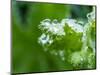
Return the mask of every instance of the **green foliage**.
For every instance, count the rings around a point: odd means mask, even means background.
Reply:
[[[88,21],[88,23],[84,23],[86,25],[82,25],[83,23],[84,22],[79,22],[73,19],[63,19],[59,24],[57,20],[53,20],[53,22],[52,22],[48,19],[43,20],[39,26],[39,27],[42,31],[43,32],[42,36],[43,36],[43,34],[46,36],[42,37],[39,38],[39,42],[43,47],[45,51],[50,52],[51,52],[58,57],[59,55],[61,59],[62,57],[62,60],[66,62],[66,61],[72,64],[74,69],[91,69],[95,68],[95,34],[96,36],[95,27],[95,10],[92,11],[92,12],[87,15]]]
[[[91,69],[95,69],[96,67],[96,61],[95,63],[96,57],[95,53],[96,31],[96,26],[95,22],[96,22],[94,15],[95,17],[95,11],[89,13],[91,9],[93,7],[91,6],[86,6],[70,5],[60,4],[42,3],[43,4],[34,2],[33,3],[25,2],[20,2],[16,1],[18,2],[11,2],[13,3],[12,12],[12,72],[15,73],[38,72],[57,71],[70,70]],[[83,12],[89,18],[85,18],[84,15],[82,15]],[[76,17],[78,18],[76,19],[75,17],[73,20],[73,16]],[[80,8],[85,8],[81,10],[80,9]],[[66,18],[66,17],[70,17],[71,18]],[[80,14],[80,12],[82,12],[81,15]],[[77,16],[81,16],[79,17],[81,18],[77,17]],[[75,9],[73,8],[74,6],[75,8]],[[75,15],[73,15],[73,13],[75,14]],[[22,13],[25,12],[24,14]],[[75,13],[77,12],[77,14],[76,14]],[[87,15],[88,12],[89,14]]]

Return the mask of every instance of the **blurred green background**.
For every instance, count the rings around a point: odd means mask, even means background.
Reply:
[[[70,64],[68,65],[67,66],[66,62],[62,62],[59,58],[49,53],[44,51],[42,46],[37,42],[38,38],[42,33],[40,29],[38,29],[38,25],[41,23],[39,22],[47,18],[52,19],[50,20],[57,19],[59,21],[60,21],[64,18],[72,18],[86,21],[87,19],[86,14],[92,11],[92,6],[73,5],[67,4],[57,4],[53,3],[31,2],[25,2],[17,1],[13,0],[12,3],[12,31],[11,29],[12,37],[12,73],[21,73],[34,72],[38,72],[55,71],[72,70],[72,66]]]

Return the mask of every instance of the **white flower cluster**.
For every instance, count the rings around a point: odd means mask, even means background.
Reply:
[[[95,20],[95,7],[94,7],[92,12],[87,15],[88,21],[88,23],[86,23],[83,29],[83,34],[82,38],[83,46],[82,44],[81,54],[77,52],[73,53],[71,56],[71,61],[70,61],[74,66],[78,66],[78,63],[80,66],[83,62],[83,60],[84,62],[87,58],[87,60],[88,66],[87,64],[88,68],[92,68],[93,66],[93,59],[95,59],[95,42],[96,41],[92,40],[91,35],[91,28],[93,24],[92,24]],[[93,52],[93,53],[87,55],[86,57],[82,55],[86,55],[86,54],[88,50],[88,45],[92,48]],[[85,59],[85,60],[84,60],[84,59]]]
[[[76,20],[73,19],[62,19],[62,21],[61,22],[58,22],[55,18],[52,22],[51,21],[50,19],[46,19],[40,22],[39,28],[43,31],[46,31],[38,38],[38,43],[42,44],[43,46],[47,44],[49,45],[52,44],[54,39],[51,39],[53,37],[50,35],[52,34],[57,36],[60,36],[60,37],[65,36],[66,34],[64,30],[64,27],[67,27],[67,26],[69,27],[76,32],[79,33],[79,32],[83,32],[83,26],[81,24],[84,24],[82,22],[80,22],[80,25],[79,22],[77,22]],[[66,25],[68,25],[66,26]],[[52,33],[50,34],[50,33]],[[50,37],[51,36],[51,38]]]
[[[83,23],[82,21],[78,21],[74,19],[64,19],[63,18],[62,23],[66,24],[70,27],[76,32],[83,32],[83,25],[82,27]]]
[[[62,19],[61,23],[58,22],[55,18],[52,22],[51,21],[50,19],[46,19],[40,22],[40,24],[39,27],[41,30],[45,30],[45,33],[44,33],[39,38],[38,41],[40,43],[43,45],[47,44],[48,42],[50,45],[53,42],[53,39],[51,40],[49,35],[49,32],[52,33],[53,35],[57,35],[57,36],[64,36],[65,35],[64,26],[67,25],[73,29],[75,32],[83,32],[83,28],[82,25],[79,24],[76,20],[73,19]],[[46,35],[45,33],[47,33]],[[82,23],[81,24],[82,24]],[[47,34],[48,34],[48,35]]]
[[[84,61],[86,61],[86,57],[84,56],[88,49],[90,49],[87,47],[91,47],[94,51],[95,53],[95,41],[91,41],[92,39],[90,35],[92,34],[90,34],[91,30],[91,25],[94,25],[89,23],[92,23],[92,21],[95,21],[95,6],[93,9],[93,12],[92,12],[87,15],[88,21],[88,23],[85,23],[81,21],[78,21],[74,19],[67,19],[69,18],[65,19],[62,19],[61,22],[58,22],[55,18],[52,22],[50,19],[44,19],[44,20],[40,22],[39,28],[43,31],[43,33],[38,39],[38,43],[42,45],[42,46],[49,45],[49,46],[55,41],[55,37],[54,39],[53,36],[54,35],[56,35],[56,37],[61,37],[59,38],[66,36],[66,34],[64,28],[65,27],[69,27],[74,31],[77,33],[82,33],[83,36],[81,37],[82,41],[81,39],[82,43],[82,47],[80,52],[73,52],[71,55],[70,60],[69,60],[74,67],[84,64]],[[55,50],[51,50],[51,53],[57,55],[59,55],[63,61],[66,60],[64,56],[65,56],[65,49],[60,49],[62,50],[57,50],[57,53]],[[87,59],[88,62],[90,63],[92,59],[90,60]],[[88,66],[91,67],[91,64]],[[48,48],[45,49],[48,50]],[[89,44],[90,46],[87,45]],[[53,34],[52,36],[51,34],[52,34]],[[58,39],[57,41],[59,41]]]
[[[55,35],[62,36],[60,35],[65,35],[64,28],[63,29],[64,25],[60,23],[56,20],[56,19],[51,22],[51,20],[50,19],[46,19],[42,21],[40,25],[39,25],[41,29],[45,30],[46,28],[47,32],[50,32]]]
[[[50,44],[54,41],[50,38],[50,36],[43,33],[39,38],[38,41],[38,43],[42,44],[44,46],[46,44]]]

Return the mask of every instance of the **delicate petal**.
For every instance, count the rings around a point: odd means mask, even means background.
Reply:
[[[76,20],[72,19],[63,19],[62,22],[62,24],[66,24],[74,30],[74,31],[79,32],[83,32],[83,27],[80,23],[84,24],[82,23],[84,22],[79,21],[79,24]]]

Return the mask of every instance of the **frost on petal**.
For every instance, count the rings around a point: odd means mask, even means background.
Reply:
[[[82,27],[83,22],[79,21],[78,23],[76,20],[72,19],[63,19],[62,22],[62,24],[66,24],[70,27],[76,32],[83,32],[83,25]]]

